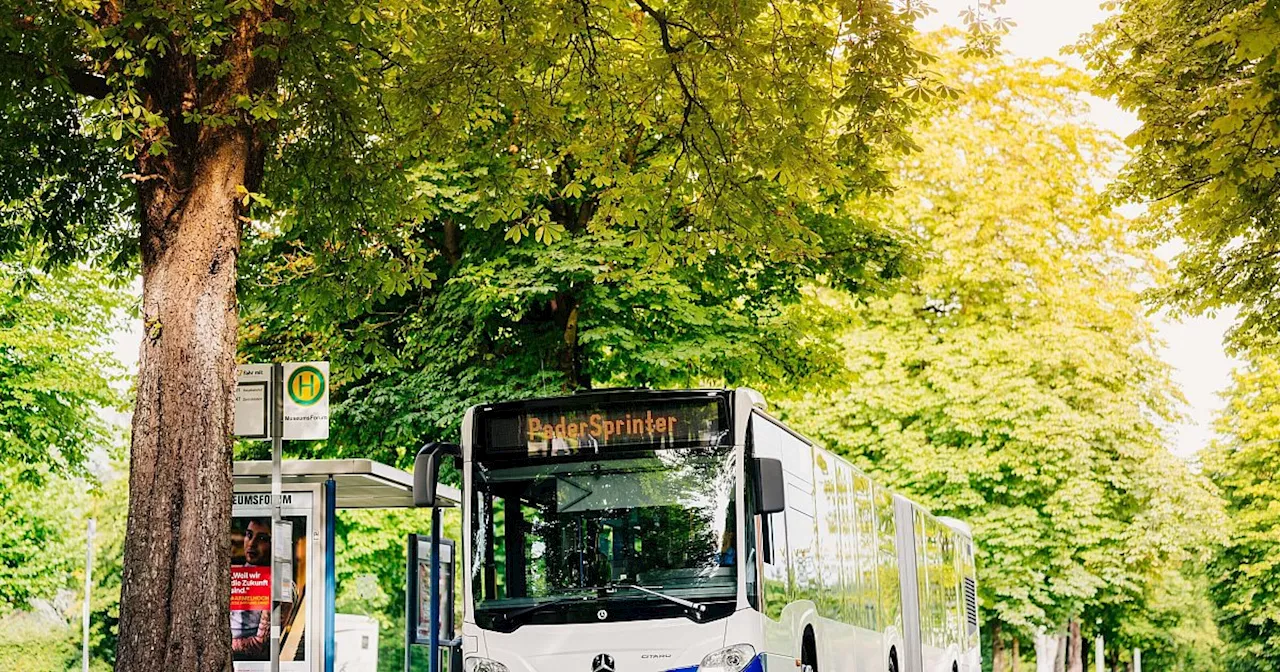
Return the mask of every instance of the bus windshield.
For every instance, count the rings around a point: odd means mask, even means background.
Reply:
[[[480,462],[473,463],[472,576],[477,623],[489,629],[512,629],[524,623],[557,623],[666,617],[681,614],[680,602],[731,607],[736,594],[734,451],[728,446],[659,449],[584,460],[514,464],[505,461],[491,468]],[[626,589],[633,584],[650,590]]]

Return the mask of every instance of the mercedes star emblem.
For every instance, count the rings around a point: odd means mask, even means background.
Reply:
[[[615,662],[613,657],[603,652],[595,657],[592,664],[592,672],[615,672]]]

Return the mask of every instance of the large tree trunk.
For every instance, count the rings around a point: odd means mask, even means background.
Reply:
[[[239,232],[235,188],[244,183],[248,156],[247,134],[232,134],[214,143],[196,159],[189,178],[189,191],[172,207],[143,202],[146,215],[170,212],[163,220],[143,222],[143,300],[144,328],[132,438],[129,512],[123,572],[118,670],[222,671],[230,669],[229,586],[232,402],[237,322],[235,287]]]
[[[246,121],[214,128],[185,123],[183,112],[191,106],[234,117],[237,96],[273,91],[277,68],[255,58],[253,49],[261,44],[260,24],[274,11],[270,0],[240,11],[221,55],[230,67],[219,79],[203,80],[194,60],[174,48],[159,62],[147,84],[145,104],[169,121],[148,139],[168,139],[168,153],[144,153],[139,162],[144,335],[141,351],[131,449],[129,510],[124,557],[116,670],[123,672],[228,672],[232,669],[229,606],[229,574],[234,365],[237,337],[236,272],[244,189],[255,190],[261,176],[262,139]]]
[[[1066,672],[1067,635],[1065,634],[1059,634],[1056,638],[1056,643],[1054,663],[1054,672]]]
[[[1021,672],[1021,665],[1020,642],[1019,637],[1015,634],[1011,643],[1012,647],[1011,654],[1012,672]]]
[[[1068,672],[1084,672],[1084,649],[1080,623],[1074,619],[1069,622],[1068,633]]]

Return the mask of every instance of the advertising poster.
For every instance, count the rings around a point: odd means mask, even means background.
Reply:
[[[410,551],[414,556],[415,576],[410,579],[416,583],[411,588],[411,593],[415,599],[415,643],[421,645],[429,644],[430,632],[430,538],[424,535],[411,535],[410,544]],[[452,540],[444,539],[440,545],[440,578],[439,590],[441,623],[439,638],[441,642],[446,642],[454,638],[454,554],[455,546]]]
[[[235,672],[263,672],[269,669],[270,650],[272,534],[270,493],[236,493],[234,497],[230,535],[232,548],[230,601],[233,661]],[[307,637],[311,629],[308,616],[308,561],[312,550],[310,546],[313,496],[310,492],[285,492],[281,517],[292,524],[292,581],[288,589],[293,602],[283,604],[281,612],[281,670],[288,672],[304,672],[309,669]]]

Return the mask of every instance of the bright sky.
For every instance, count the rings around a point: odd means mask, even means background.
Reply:
[[[1181,456],[1190,456],[1204,446],[1212,436],[1211,419],[1221,404],[1218,394],[1227,385],[1231,368],[1237,364],[1224,353],[1221,339],[1235,316],[1225,314],[1212,318],[1191,318],[1173,322],[1162,315],[1155,316],[1161,338],[1165,343],[1162,356],[1175,368],[1175,378],[1188,400],[1187,419],[1174,428],[1175,438],[1174,451]],[[1029,58],[1060,57],[1062,48],[1073,43],[1104,16],[1097,0],[1010,0],[1001,10],[1001,14],[1012,19],[1018,24],[1004,40],[1004,47],[1017,56]],[[1094,122],[1123,136],[1137,126],[1136,118],[1107,101],[1096,100],[1093,111]],[[930,0],[937,12],[920,23],[920,29],[931,30],[949,24],[960,25],[959,12],[975,0]],[[135,371],[141,332],[139,323],[117,337],[116,352],[129,371]],[[1082,68],[1079,58],[1071,56],[1067,61]]]
[[[1174,367],[1175,378],[1187,399],[1186,420],[1174,428],[1174,452],[1186,458],[1200,449],[1212,438],[1212,417],[1221,406],[1219,394],[1228,384],[1231,369],[1239,363],[1228,357],[1223,350],[1222,337],[1235,318],[1232,312],[1216,316],[1172,320],[1163,314],[1155,315],[1160,337],[1165,343],[1162,354],[1165,360]],[[1075,56],[1064,57],[1060,52],[1063,47],[1073,44],[1105,16],[1097,0],[1010,0],[999,11],[1017,24],[1002,45],[1016,56],[1028,58],[1058,57],[1080,68],[1084,64]],[[1124,137],[1137,127],[1136,118],[1108,101],[1096,99],[1092,112],[1093,122]],[[920,29],[931,30],[946,24],[961,25],[959,13],[974,0],[929,0],[937,12],[920,23]],[[1170,248],[1159,251],[1169,261],[1172,252]]]

